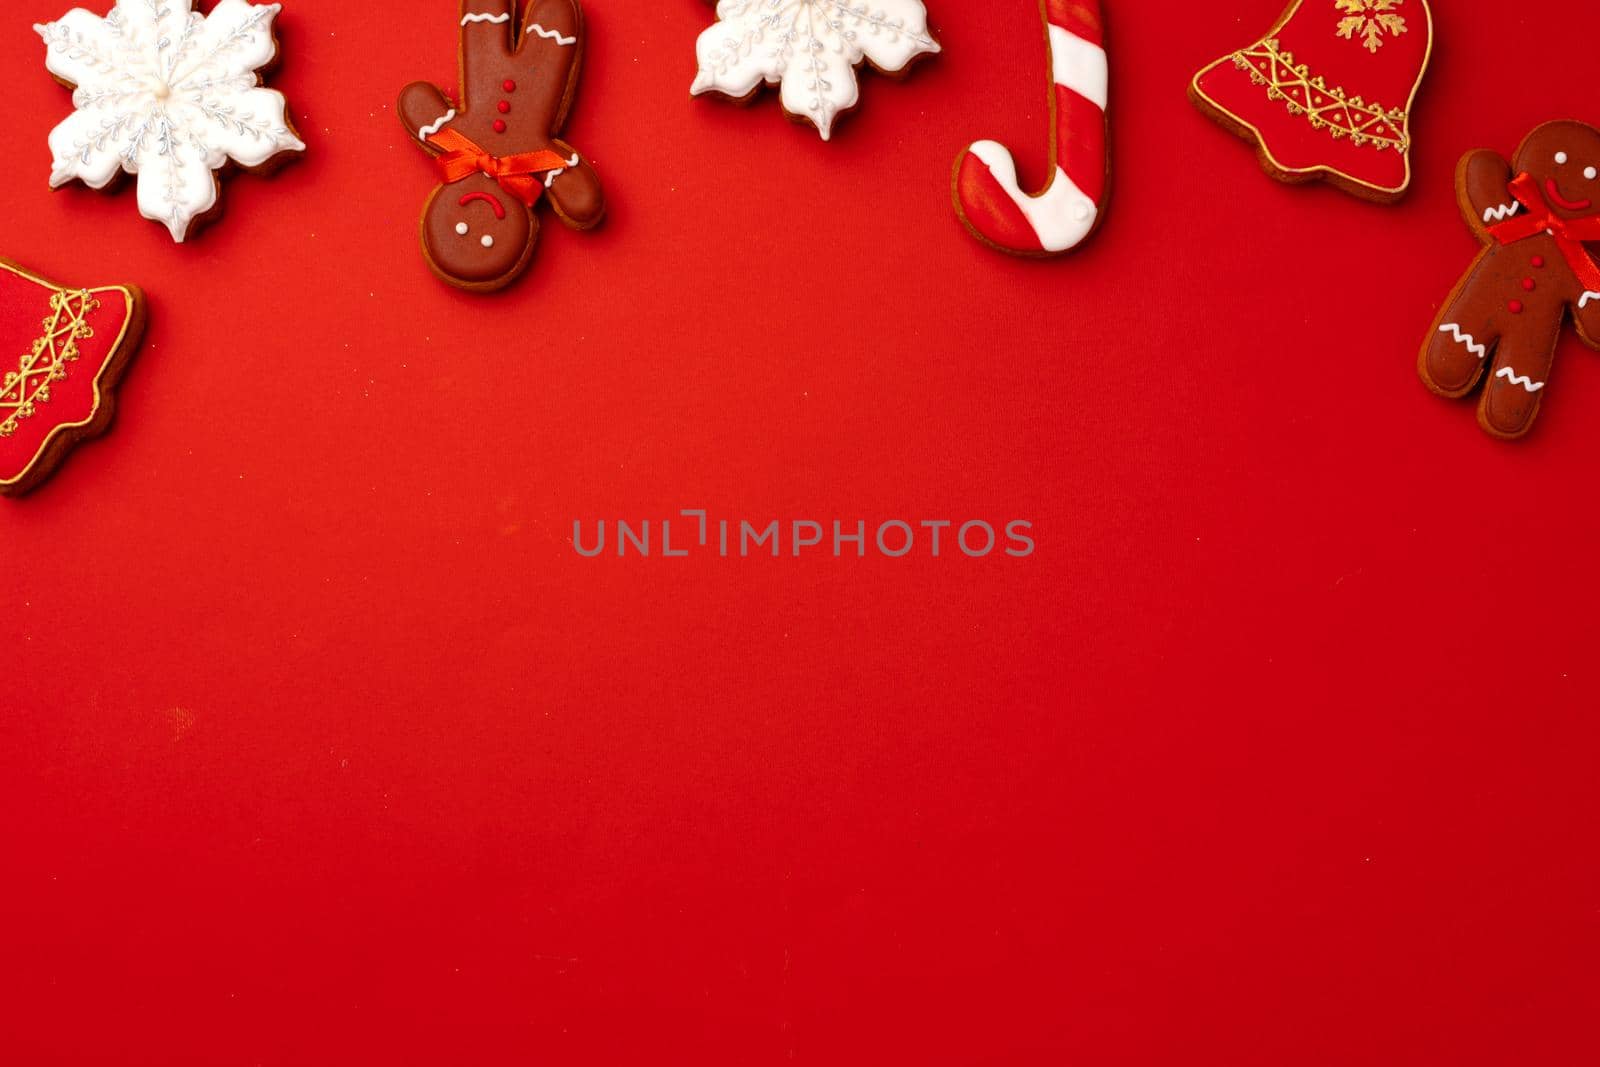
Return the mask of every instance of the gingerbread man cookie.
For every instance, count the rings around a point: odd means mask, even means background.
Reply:
[[[545,198],[559,219],[572,229],[587,230],[601,223],[605,207],[600,183],[591,165],[569,144],[559,138],[574,98],[582,61],[584,29],[578,0],[462,0],[459,32],[460,104],[451,101],[437,86],[419,81],[400,93],[398,112],[404,126],[435,161],[441,183],[424,206],[420,234],[425,259],[438,278],[463,289],[488,292],[509,285],[526,269],[537,243],[539,228],[536,207]]]
[[[1583,245],[1600,240],[1600,130],[1580,122],[1562,121],[1543,125],[1527,136],[1511,165],[1492,150],[1470,152],[1457,167],[1457,198],[1465,218],[1486,247],[1447,300],[1421,352],[1418,369],[1425,384],[1436,394],[1456,399],[1472,391],[1487,374],[1488,382],[1479,405],[1479,424],[1496,438],[1515,439],[1528,434],[1538,413],[1566,316],[1572,314],[1581,340],[1600,350],[1600,269]]]

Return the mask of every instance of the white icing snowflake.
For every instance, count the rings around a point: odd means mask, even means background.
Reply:
[[[699,69],[691,93],[717,92],[741,99],[763,83],[780,84],[784,109],[813,122],[824,140],[830,139],[834,119],[859,101],[856,67],[864,59],[885,72],[902,71],[917,55],[939,52],[939,46],[929,33],[923,0],[718,0],[717,23],[702,33],[697,42]]]
[[[219,0],[208,17],[192,11],[193,0],[118,0],[105,18],[75,8],[55,22],[34,27],[47,44],[47,69],[72,86],[75,111],[48,135],[53,157],[52,188],[77,178],[96,190],[105,187],[120,170],[137,176],[137,202],[144,217],[166,224],[175,241],[182,242],[192,222],[215,207],[218,191],[213,173],[230,159],[246,168],[258,167],[282,152],[305,150],[286,119],[286,102],[281,93],[260,87],[255,71],[275,57],[272,24],[282,5]]]

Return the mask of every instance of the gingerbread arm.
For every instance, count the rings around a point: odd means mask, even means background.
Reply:
[[[1585,344],[1592,349],[1600,350],[1600,291],[1586,291],[1580,295],[1574,305],[1574,320],[1578,334]]]
[[[605,208],[603,193],[598,177],[588,162],[568,143],[558,140],[553,142],[554,149],[568,160],[568,166],[547,175],[545,181],[547,193],[553,209],[564,224],[576,230],[588,230],[599,224],[603,219]]]
[[[397,103],[397,113],[402,123],[413,138],[430,151],[437,151],[427,144],[427,138],[442,129],[457,117],[458,111],[454,103],[447,98],[437,86],[426,82],[414,82],[402,90]]]
[[[1508,188],[1514,176],[1510,164],[1497,153],[1489,150],[1477,150],[1466,155],[1458,166],[1456,182],[1459,203],[1464,217],[1476,233],[1483,234],[1492,226],[1514,216],[1522,210]]]

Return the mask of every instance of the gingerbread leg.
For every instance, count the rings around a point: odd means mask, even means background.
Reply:
[[[573,100],[584,51],[584,34],[582,10],[577,0],[528,0],[524,13],[520,53],[540,71],[539,78],[561,88],[558,94],[542,94],[533,112],[535,127],[558,132],[564,125]]]
[[[491,62],[510,53],[512,46],[512,22],[515,0],[460,0],[460,41],[464,84],[471,84],[472,69],[480,62]]]
[[[1499,337],[1472,307],[1475,302],[1459,294],[1441,313],[1423,347],[1419,359],[1419,372],[1426,386],[1435,393],[1450,398],[1460,397],[1471,391],[1479,382],[1486,368],[1489,356]]]
[[[1486,432],[1503,439],[1518,439],[1530,431],[1537,416],[1553,362],[1557,339],[1557,329],[1510,334],[1503,339],[1494,353],[1494,371],[1485,388],[1479,409],[1479,423]]]

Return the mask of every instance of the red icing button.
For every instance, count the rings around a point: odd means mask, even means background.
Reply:
[[[1544,267],[1545,263],[1544,257],[1540,256],[1534,256],[1532,260],[1532,265],[1536,268],[1540,268]]]
[[[502,100],[497,103],[498,111],[503,114],[509,113],[510,109],[510,105],[508,101]]]
[[[495,132],[500,133],[505,133],[507,129],[507,125],[505,121],[496,119],[493,125]]]
[[[1523,279],[1522,286],[1525,291],[1531,292],[1536,288],[1535,281],[1531,278]]]
[[[1524,310],[1524,306],[1521,301],[1513,300],[1509,302],[1508,307],[1509,311],[1514,314],[1519,314]]]
[[[506,79],[503,84],[503,90],[507,93],[513,93],[516,89],[516,83],[510,79]]]

